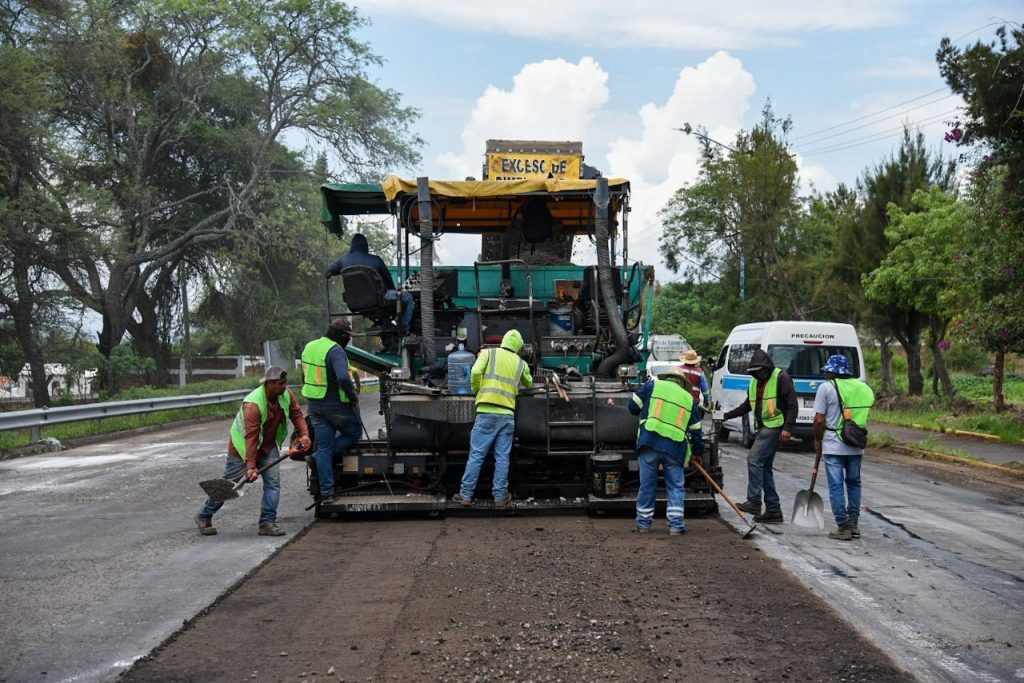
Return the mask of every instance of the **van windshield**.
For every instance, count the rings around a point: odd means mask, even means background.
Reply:
[[[821,369],[831,355],[842,355],[847,358],[854,376],[859,376],[860,363],[858,351],[855,347],[816,345],[769,345],[767,351],[776,366],[786,372],[793,379],[825,379],[825,375]]]

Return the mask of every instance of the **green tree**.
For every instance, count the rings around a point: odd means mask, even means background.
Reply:
[[[737,303],[744,316],[761,319],[804,318],[808,310],[807,299],[800,290],[800,270],[805,254],[815,247],[800,235],[797,165],[785,146],[785,137],[791,125],[789,120],[778,119],[767,104],[760,123],[749,132],[741,131],[734,144],[734,149],[724,153],[706,142],[699,175],[695,184],[679,189],[659,214],[664,224],[661,252],[672,271],[683,270],[694,279],[705,279],[712,273],[732,292],[744,291],[743,300]]]
[[[976,344],[995,355],[993,391],[994,406],[998,412],[1007,408],[1004,392],[1005,361],[1007,353],[1024,353],[1024,270],[1024,240],[1019,239],[1020,223],[1014,220],[1014,212],[1007,208],[1005,175],[1009,172],[1005,164],[975,173],[970,188],[972,219],[963,222],[958,242],[960,246],[954,257],[956,275],[950,284],[950,294],[958,305],[954,336],[966,343]]]
[[[651,327],[652,334],[680,334],[703,356],[710,357],[716,355],[733,324],[732,320],[722,323],[722,311],[716,303],[722,286],[717,283],[706,283],[676,282],[659,288],[654,298]]]
[[[894,337],[907,354],[909,394],[917,395],[923,394],[924,380],[921,368],[921,340],[926,320],[917,309],[868,301],[863,292],[863,277],[877,268],[894,245],[885,234],[889,224],[888,205],[894,204],[908,213],[916,210],[911,199],[916,191],[934,186],[948,191],[953,183],[953,165],[927,150],[923,134],[906,129],[899,150],[864,174],[858,184],[861,206],[855,220],[840,222],[832,270],[839,282],[847,287],[851,300],[862,302],[861,325],[871,328],[882,341]]]
[[[953,398],[954,388],[946,368],[942,348],[956,299],[950,296],[950,287],[954,278],[954,257],[958,250],[958,238],[965,233],[963,226],[970,223],[965,208],[956,198],[933,186],[929,191],[919,190],[911,198],[916,212],[908,213],[892,202],[889,206],[889,227],[884,231],[892,247],[875,270],[864,276],[864,292],[870,300],[902,310],[912,310],[923,317],[929,330],[928,340],[937,385],[941,383],[942,395]]]
[[[364,22],[350,6],[327,0],[296,0],[284,3],[261,0],[230,0],[209,4],[146,0],[140,3],[74,4],[67,18],[53,26],[50,47],[61,78],[59,122],[70,131],[69,146],[76,160],[67,173],[89,190],[75,200],[75,224],[89,228],[93,249],[58,270],[70,290],[103,317],[97,348],[106,358],[123,339],[145,294],[169,265],[173,271],[188,251],[232,243],[258,223],[289,164],[281,142],[287,134],[300,134],[329,148],[339,162],[357,177],[373,176],[382,165],[412,163],[419,140],[407,132],[417,113],[400,105],[398,94],[372,85],[365,71],[380,60],[354,37]],[[113,382],[105,381],[108,391],[117,391]]]
[[[963,249],[957,261],[962,274],[954,283],[964,302],[956,330],[959,337],[974,343],[995,354],[994,402],[998,411],[1006,408],[1002,385],[1006,353],[1024,351],[1024,242],[1020,238],[1020,228],[1024,223],[1024,102],[1021,85],[1024,81],[1024,31],[1018,23],[1013,29],[1004,25],[996,30],[996,41],[989,43],[978,42],[967,48],[956,47],[947,37],[942,40],[936,56],[940,72],[952,90],[963,97],[966,104],[962,121],[946,134],[946,139],[974,153],[967,155],[973,165],[970,195],[977,210],[976,219],[966,230],[961,242]]]

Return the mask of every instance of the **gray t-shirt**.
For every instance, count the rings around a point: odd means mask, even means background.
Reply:
[[[841,441],[834,430],[839,424],[840,418],[839,401],[833,382],[829,381],[818,386],[814,403],[814,412],[825,415],[825,422],[827,428],[823,440],[823,453],[834,455],[862,455],[864,450],[849,446]]]

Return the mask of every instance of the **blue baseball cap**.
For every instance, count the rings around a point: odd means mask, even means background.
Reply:
[[[845,376],[851,376],[849,361],[846,356],[837,354],[831,356],[821,368],[822,371]]]

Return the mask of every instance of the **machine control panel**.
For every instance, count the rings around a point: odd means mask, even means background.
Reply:
[[[596,340],[596,336],[559,336],[555,337],[542,337],[540,347],[542,356],[560,356],[570,354],[589,354],[594,351]]]

